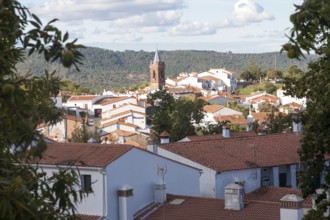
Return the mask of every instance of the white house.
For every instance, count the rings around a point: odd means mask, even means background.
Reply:
[[[293,97],[289,95],[286,95],[285,93],[286,91],[282,89],[278,89],[276,95],[277,93],[277,96],[280,100],[281,105],[285,105],[294,102],[292,103],[296,103],[304,106],[305,107],[306,107],[307,101],[307,99],[305,98],[301,98]]]
[[[200,73],[198,75],[199,78],[208,80],[213,83],[215,83],[213,85],[217,87],[216,91],[227,91],[231,92],[235,90],[237,86],[237,74],[233,72],[223,69],[218,69],[220,68],[214,69],[211,68],[209,71]],[[214,79],[218,79],[222,81],[217,81]]]
[[[204,113],[205,111],[204,116],[203,123],[207,125],[208,124],[213,124],[217,123],[216,117],[220,116],[239,115],[243,115],[242,112],[220,105],[216,104],[212,104],[214,105],[207,105],[203,107]]]
[[[245,192],[248,193],[261,187],[269,185],[274,186],[297,188],[296,172],[299,168],[300,161],[297,151],[300,145],[300,135],[296,133],[284,133],[255,136],[243,136],[235,138],[226,133],[226,138],[215,140],[213,139],[201,141],[178,142],[153,146],[147,146],[148,150],[154,151],[163,156],[197,168],[202,169],[200,184],[200,191],[203,196],[222,198],[224,197],[224,187],[228,184],[237,181],[244,185]]]
[[[49,143],[48,147],[42,159],[38,160],[38,166],[44,170],[49,175],[54,172],[57,172],[59,168],[68,168],[79,169],[79,173],[81,178],[79,190],[84,190],[90,192],[77,207],[77,214],[104,217],[104,219],[123,219],[132,220],[138,211],[149,205],[162,203],[166,197],[166,193],[199,196],[199,184],[200,170],[160,156],[144,150],[128,145],[93,144],[75,143]]]

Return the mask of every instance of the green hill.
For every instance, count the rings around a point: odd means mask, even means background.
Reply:
[[[43,73],[45,68],[49,70],[56,69],[59,76],[64,79],[69,79],[77,83],[83,87],[86,87],[98,93],[104,89],[116,89],[126,87],[144,82],[149,81],[149,64],[153,57],[155,52],[137,51],[133,51],[129,50],[121,52],[98,48],[89,47],[82,50],[85,57],[83,61],[84,65],[80,66],[81,71],[77,72],[74,68],[68,70],[57,63],[46,63],[39,55],[28,56],[24,63],[20,63],[16,66],[20,72],[25,73],[31,70],[32,73],[39,75]],[[305,59],[300,61],[288,59],[286,55],[275,52],[254,54],[239,54],[210,51],[180,50],[175,51],[160,51],[161,59],[165,61],[166,67],[166,76],[171,77],[175,76],[182,72],[200,72],[209,70],[211,68],[224,68],[239,73],[247,69],[250,63],[255,63],[264,71],[275,68],[275,62],[277,69],[285,71],[290,65],[294,64],[305,71],[307,64],[314,56],[309,56]]]

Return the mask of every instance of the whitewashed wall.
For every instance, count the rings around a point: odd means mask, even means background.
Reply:
[[[200,178],[200,196],[211,197],[216,197],[216,171],[213,170],[200,164],[190,160],[186,158],[163,149],[162,148],[158,148],[158,154],[160,155],[190,166],[195,167],[202,170],[202,172]]]
[[[229,184],[235,182],[235,178],[239,179],[240,181],[244,181],[244,187],[245,193],[248,193],[257,189],[260,188],[261,184],[260,173],[260,168],[257,168],[253,169],[249,169],[232,171],[228,171],[217,174],[216,181],[216,197],[219,198],[224,198],[224,187]]]
[[[133,189],[133,200],[132,204],[133,212],[137,211],[154,201],[154,184],[158,182],[161,177],[160,173],[158,173],[158,167],[164,167],[168,170],[165,175],[165,180],[168,193],[184,195],[199,196],[199,170],[175,162],[138,148],[134,148],[113,162],[107,167],[108,199],[108,215],[107,219],[118,219],[118,210],[117,189],[126,184],[130,185]]]
[[[113,109],[115,108],[113,107],[117,108],[125,104],[137,104],[137,102],[136,98],[132,97],[128,98],[127,99],[112,103],[107,105],[103,105],[101,106],[102,108],[102,112],[106,112]],[[94,107],[97,108],[99,107]]]
[[[79,171],[81,175],[91,175],[93,193],[88,194],[82,201],[82,202],[77,205],[77,212],[80,214],[95,215],[102,216],[103,214],[103,176],[100,171],[102,169],[98,168],[79,167]],[[54,172],[58,172],[58,168],[55,166],[43,165],[39,165],[47,174],[47,176],[52,176]]]

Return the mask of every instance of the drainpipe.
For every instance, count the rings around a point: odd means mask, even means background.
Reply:
[[[106,170],[102,169],[99,169],[100,174],[102,174],[103,190],[103,215],[99,218],[96,220],[100,220],[106,218],[107,214],[107,194],[106,190],[107,192],[106,183]]]

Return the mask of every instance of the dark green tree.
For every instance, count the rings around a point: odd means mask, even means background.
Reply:
[[[284,74],[284,77],[287,78],[299,78],[303,73],[303,71],[296,66],[298,65],[291,65]]]
[[[256,75],[252,73],[249,71],[243,71],[240,75],[239,77],[244,80],[247,81],[253,81],[257,79]]]
[[[280,112],[276,112],[272,111],[268,116],[267,121],[268,122],[267,124],[268,130],[266,130],[270,133],[279,133],[292,131],[292,122],[293,124],[292,118],[292,114],[289,114],[287,115]]]
[[[69,37],[68,32],[64,34],[53,25],[55,20],[43,25],[38,17],[32,14],[16,0],[5,0],[0,2],[0,219],[65,219],[74,218],[75,210],[75,204],[82,198],[83,194],[77,190],[79,182],[78,174],[73,169],[60,169],[58,173],[49,176],[37,166],[31,164],[38,160],[46,149],[47,145],[42,136],[36,129],[39,124],[53,125],[61,120],[63,112],[55,106],[51,98],[56,96],[59,92],[60,84],[60,79],[54,75],[55,71],[50,73],[47,71],[40,77],[30,75],[28,70],[18,73],[15,67],[18,62],[24,62],[27,49],[29,54],[37,53],[43,56],[46,61],[53,62],[59,62],[66,67],[74,66],[78,68],[82,55],[77,49],[83,47],[75,44],[76,40],[68,42]],[[33,27],[29,30],[25,30],[28,25]]]
[[[277,88],[273,83],[270,82],[266,82],[264,87],[266,92],[270,94],[272,94],[276,92]]]
[[[196,126],[200,123],[204,116],[203,111],[203,107],[207,103],[201,99],[193,99],[185,97],[180,97],[179,99],[175,99],[165,90],[161,90],[148,95],[148,102],[152,107],[152,121],[153,129],[157,135],[164,131],[170,132],[171,137],[171,141],[177,141],[187,136],[196,134],[195,131],[195,124]]]
[[[274,70],[269,70],[266,75],[268,79],[278,79],[282,78],[283,74],[283,72],[278,70],[272,69]]]
[[[310,100],[307,104],[306,110],[302,116],[303,134],[301,142],[301,148],[299,152],[301,159],[306,165],[304,171],[299,173],[299,184],[305,196],[315,193],[316,188],[320,187],[324,189],[322,195],[325,199],[325,193],[329,190],[330,182],[330,169],[329,165],[324,163],[327,156],[330,152],[330,78],[330,2],[325,0],[306,0],[300,5],[296,5],[296,12],[289,17],[293,26],[290,32],[289,38],[289,42],[283,46],[283,51],[287,52],[288,57],[301,59],[305,56],[304,53],[315,53],[320,57],[309,64],[309,69],[298,78],[286,79],[285,88],[290,95],[294,95],[300,98],[305,97]],[[330,202],[318,199],[319,204],[316,211],[311,212],[304,219],[315,219],[315,215],[321,216],[326,209]],[[318,185],[319,181],[314,181],[321,176],[324,180],[324,184]]]
[[[150,114],[149,117],[152,118],[152,128],[158,136],[161,132],[165,131],[170,132],[172,125],[171,114],[174,110],[175,100],[173,96],[168,93],[165,89],[156,92],[148,95],[147,101],[151,106]]]
[[[256,63],[251,63],[248,67],[248,71],[252,74],[254,75],[257,80],[262,81],[262,80],[265,76],[265,74],[261,69]]]

